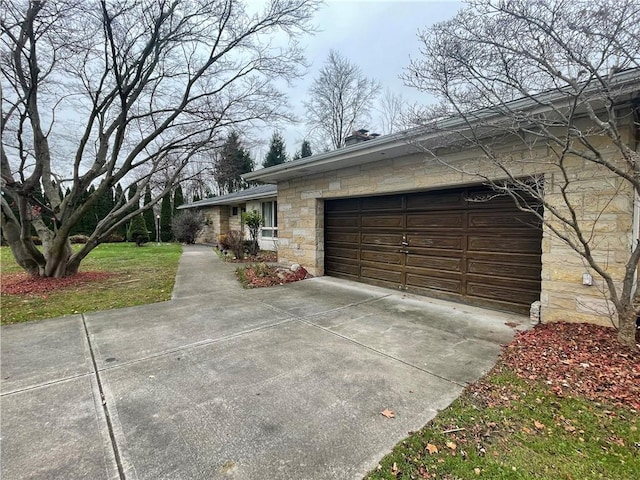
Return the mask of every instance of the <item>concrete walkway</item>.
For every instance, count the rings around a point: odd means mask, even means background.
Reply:
[[[171,301],[155,304],[1,327],[1,478],[6,479],[303,479],[357,479],[376,466],[379,459],[410,431],[421,427],[458,396],[465,384],[478,378],[494,364],[500,345],[512,339],[513,331],[505,322],[526,322],[526,318],[400,294],[387,290],[324,277],[266,289],[243,290],[235,279],[234,266],[220,261],[208,247],[192,246],[184,248]],[[396,417],[390,420],[379,414],[387,407],[395,411]]]

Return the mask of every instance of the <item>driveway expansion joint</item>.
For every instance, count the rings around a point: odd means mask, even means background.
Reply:
[[[25,387],[7,391],[0,392],[0,397],[7,397],[12,395],[34,390],[74,380],[80,378],[93,376],[96,372],[93,371],[85,373],[82,373],[53,380],[46,382],[36,384]]]
[[[117,467],[119,479],[122,480],[126,480],[126,479],[118,446],[115,436],[112,421],[104,392],[99,370],[98,369],[89,333],[84,314],[82,314],[82,321],[86,338],[88,345],[95,376],[100,396],[100,400],[107,423],[107,427]]]
[[[428,370],[388,354],[365,344],[327,328],[313,323],[313,322],[302,319],[299,319],[300,322],[312,327],[322,330],[328,333],[348,341],[359,346],[369,350],[379,355],[390,359],[437,378],[460,387],[464,388],[468,386],[467,382],[461,383]]]
[[[140,358],[98,368],[95,364],[96,371],[103,372],[116,369],[127,366],[170,355],[187,350],[200,348],[233,339],[260,331],[277,327],[291,322],[298,319],[292,317],[284,320],[250,329],[217,338],[203,340],[177,347]],[[93,351],[92,356],[93,359]]]

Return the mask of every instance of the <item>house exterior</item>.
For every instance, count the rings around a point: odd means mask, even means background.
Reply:
[[[205,227],[196,240],[200,243],[209,243],[216,244],[218,235],[227,233],[231,230],[243,231],[248,239],[249,231],[243,224],[241,216],[243,212],[255,210],[261,213],[264,220],[264,224],[259,233],[259,245],[262,250],[277,250],[278,237],[277,196],[277,186],[272,184],[266,184],[221,196],[205,199],[188,204],[181,205],[178,209],[195,209],[202,212],[206,222]]]
[[[316,276],[329,275],[399,290],[512,312],[528,313],[533,302],[540,301],[542,321],[585,321],[610,325],[610,304],[605,298],[603,284],[582,258],[532,215],[518,210],[511,198],[496,195],[475,176],[464,172],[463,166],[478,165],[487,177],[498,180],[504,173],[490,165],[482,165],[483,153],[476,148],[451,144],[442,145],[442,134],[421,129],[376,138],[332,151],[246,174],[244,179],[277,184],[279,227],[278,261],[301,264]],[[566,172],[573,179],[568,195],[580,206],[579,217],[593,220],[594,254],[606,264],[609,271],[620,278],[631,246],[638,237],[638,200],[630,187],[623,186],[612,172],[578,158],[567,159]],[[543,160],[550,154],[543,146],[536,154],[539,162],[513,162],[518,177],[544,178],[545,200],[561,204],[561,184]],[[622,132],[625,143],[638,151],[638,127],[632,114],[638,103],[638,88],[620,103],[620,117],[628,119]],[[517,157],[518,142],[507,139],[501,146]],[[463,120],[447,119],[450,128],[465,128]],[[553,218],[545,209],[543,217],[555,226]],[[424,152],[430,148],[437,153],[437,158]]]

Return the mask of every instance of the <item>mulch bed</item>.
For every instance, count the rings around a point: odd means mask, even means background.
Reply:
[[[287,268],[274,266],[267,266],[263,264],[259,266],[250,266],[245,269],[244,274],[250,288],[275,286],[298,281],[312,277],[303,267],[299,267],[295,272]]]
[[[522,378],[530,380],[543,381],[559,396],[581,396],[591,400],[617,406],[626,406],[640,411],[640,351],[624,347],[617,342],[617,331],[612,328],[588,324],[564,323],[541,324],[530,330],[517,333],[513,341],[503,351],[502,361]]]
[[[11,295],[27,295],[32,296],[45,295],[53,291],[58,291],[76,286],[107,279],[113,277],[114,273],[104,272],[92,272],[80,272],[72,276],[60,278],[51,278],[35,276],[31,276],[26,273],[3,274],[0,289],[0,293]]]

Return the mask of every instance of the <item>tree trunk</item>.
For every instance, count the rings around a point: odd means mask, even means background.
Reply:
[[[636,328],[637,312],[632,308],[628,308],[621,311],[618,316],[619,321],[618,332],[618,340],[621,344],[633,349],[637,349],[638,347],[636,343]]]
[[[23,239],[20,225],[11,217],[2,213],[2,236],[10,247],[13,255],[17,263],[29,274],[35,276],[43,274],[46,261],[44,257],[30,239]]]
[[[54,237],[53,241],[51,243],[43,241],[44,254],[46,261],[44,276],[49,277],[60,278],[77,273],[77,268],[68,268],[72,254],[71,246],[68,239],[62,239]]]

